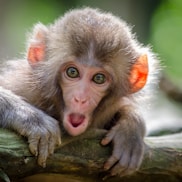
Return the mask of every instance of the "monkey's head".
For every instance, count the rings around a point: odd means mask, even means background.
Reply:
[[[69,12],[63,17],[54,23],[54,24],[47,27],[41,24],[39,24],[35,27],[33,35],[31,38],[28,50],[28,60],[33,69],[40,71],[36,74],[42,75],[42,82],[47,90],[49,90],[49,95],[53,96],[54,95],[52,90],[57,90],[58,86],[61,90],[62,95],[58,99],[63,98],[64,102],[63,115],[63,124],[68,133],[74,136],[81,134],[86,130],[92,121],[93,113],[98,107],[100,103],[107,103],[107,96],[119,99],[122,97],[127,96],[136,92],[143,88],[146,82],[148,73],[148,63],[146,53],[143,53],[141,48],[131,33],[129,28],[126,23],[110,14],[100,12],[99,10],[95,10],[88,8],[80,10],[74,10]],[[52,88],[46,88],[47,83]]]

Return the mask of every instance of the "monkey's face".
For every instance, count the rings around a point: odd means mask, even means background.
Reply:
[[[85,131],[88,127],[92,119],[91,117],[94,110],[102,99],[106,94],[109,87],[111,83],[111,76],[107,71],[102,68],[98,67],[87,66],[80,63],[73,61],[71,61],[61,66],[61,85],[63,93],[63,97],[65,104],[64,112],[63,117],[63,123],[64,127],[69,134],[73,136],[79,135]]]

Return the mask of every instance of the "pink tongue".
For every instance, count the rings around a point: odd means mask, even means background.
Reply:
[[[71,123],[73,127],[77,127],[84,121],[85,117],[84,115],[80,114],[71,114],[70,117],[70,123]]]

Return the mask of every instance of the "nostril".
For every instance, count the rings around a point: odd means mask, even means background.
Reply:
[[[86,100],[82,100],[81,102],[82,104],[86,103]]]
[[[74,101],[77,103],[80,101],[76,98],[74,98]]]
[[[84,104],[85,104],[87,100],[83,98],[79,98],[81,99],[75,97],[74,99],[75,103]]]

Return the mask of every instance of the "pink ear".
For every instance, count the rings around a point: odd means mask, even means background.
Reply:
[[[45,56],[46,38],[47,33],[48,31],[47,27],[42,24],[37,24],[34,28],[34,30],[32,36],[31,35],[30,40],[28,50],[27,58],[30,64],[34,64],[38,62],[43,61]]]
[[[38,45],[29,47],[28,54],[28,61],[32,64],[34,64],[38,62],[43,60],[45,55],[45,48],[44,44],[42,44]]]
[[[146,83],[148,75],[148,60],[147,55],[143,55],[139,57],[136,61],[131,70],[129,79],[131,87],[131,93],[134,93],[138,91],[144,87]]]

